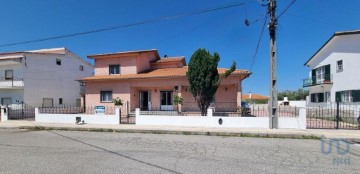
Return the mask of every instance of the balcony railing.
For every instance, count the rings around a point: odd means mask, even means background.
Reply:
[[[331,74],[321,74],[323,75],[312,76],[314,77],[304,79],[303,82],[303,87],[307,87],[312,86],[324,84],[331,84],[333,83],[332,76]]]
[[[6,78],[2,77],[1,79],[0,77],[0,88],[6,88],[19,87],[23,87],[24,85],[23,78],[19,78],[15,77],[11,78]]]

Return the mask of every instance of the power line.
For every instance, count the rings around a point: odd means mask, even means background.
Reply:
[[[276,19],[278,19],[291,7],[296,1],[297,0],[293,0],[293,1],[289,3],[289,5],[280,13],[281,14],[277,16]]]
[[[211,19],[204,22],[205,23],[200,23],[200,24],[193,27],[189,29],[176,34],[161,40],[154,43],[164,43],[164,41],[167,41],[180,36],[188,32],[193,31],[199,28],[206,26],[205,24],[212,23],[210,22],[215,22],[219,19],[229,15],[235,12],[230,12],[218,17],[217,19],[216,17],[216,21],[214,18],[211,18]]]
[[[352,28],[354,28],[346,25],[342,25],[334,23],[331,23],[320,20],[317,19],[304,17],[296,15],[291,13],[286,13],[289,15],[294,17],[301,18],[301,19],[310,21],[316,23],[320,23],[329,25],[334,26],[343,27]]]
[[[254,55],[252,59],[252,62],[249,69],[251,73],[254,64],[255,62],[255,61],[258,51],[260,44],[264,31],[267,21],[267,15],[265,15],[264,21],[261,32],[259,36],[257,44]]]
[[[225,6],[208,9],[195,11],[193,12],[184,13],[172,16],[163,17],[159,18],[155,18],[150,20],[143,21],[127,24],[115,26],[114,27],[104,28],[88,31],[80,32],[69,34],[50,37],[19,42],[0,45],[0,47],[5,47],[24,44],[39,42],[58,39],[72,37],[76,36],[89,34],[107,31],[123,28],[126,28],[136,26],[153,23],[168,20],[174,19],[182,17],[195,15],[205,13],[207,13],[220,10],[247,5],[244,3],[237,3],[235,4],[225,5]]]

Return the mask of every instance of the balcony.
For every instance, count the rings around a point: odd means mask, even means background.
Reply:
[[[314,76],[310,78],[303,79],[303,87],[307,87],[319,85],[328,84],[333,84],[332,75],[330,74],[322,74],[320,75]]]
[[[2,77],[1,79],[0,77],[0,88],[3,89],[8,89],[19,88],[23,88],[24,86],[23,78],[19,78],[15,77],[11,78],[12,79]]]

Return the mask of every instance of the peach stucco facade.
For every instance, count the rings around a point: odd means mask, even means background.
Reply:
[[[151,110],[164,109],[168,110],[172,108],[169,103],[165,101],[166,97],[177,95],[184,99],[184,103],[181,107],[193,107],[195,101],[193,96],[189,91],[189,84],[185,74],[187,70],[185,59],[183,57],[171,58],[160,58],[156,50],[144,50],[146,51],[123,52],[88,56],[95,59],[95,75],[81,80],[85,83],[85,106],[113,106],[114,104],[110,101],[102,101],[101,91],[112,91],[112,99],[118,97],[129,104],[129,108],[132,112],[135,108],[145,108],[141,106],[146,105],[145,109]],[[227,103],[233,107],[241,106],[241,86],[242,80],[248,77],[251,73],[245,70],[238,70],[227,78],[222,80],[221,84],[215,96],[215,103]],[[120,73],[109,75],[109,65],[120,65]],[[163,69],[158,73],[156,69]]]

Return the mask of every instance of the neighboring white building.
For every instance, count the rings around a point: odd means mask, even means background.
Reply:
[[[48,49],[28,51],[18,52],[0,53],[0,93],[1,105],[15,104],[23,102],[33,107],[46,106],[73,106],[80,105],[80,96],[81,88],[79,82],[76,80],[91,76],[93,71],[93,66],[65,48],[54,48],[52,49]]]
[[[345,102],[360,102],[360,30],[355,31],[337,32],[303,65],[310,67],[309,78],[305,79],[304,80],[303,86],[309,88],[309,99],[308,106],[324,106],[336,101]]]

